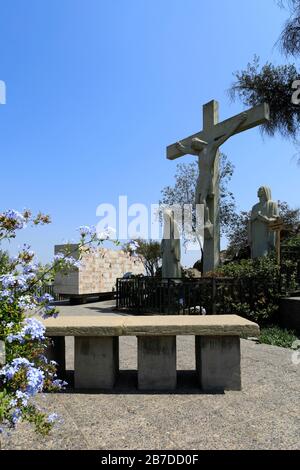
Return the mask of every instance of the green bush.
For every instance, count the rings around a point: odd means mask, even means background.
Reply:
[[[278,314],[280,293],[279,288],[279,270],[274,256],[265,257],[253,260],[242,260],[238,262],[232,262],[220,268],[217,272],[217,276],[222,276],[237,279],[242,287],[242,289],[237,289],[234,295],[229,296],[227,302],[233,312],[244,317],[262,324],[276,323]]]
[[[284,241],[283,245],[289,247],[293,247],[300,248],[300,235],[298,235],[291,237]]]
[[[295,332],[284,329],[277,326],[270,326],[261,329],[260,340],[261,343],[282,347],[287,348],[291,348],[293,344],[298,338]]]

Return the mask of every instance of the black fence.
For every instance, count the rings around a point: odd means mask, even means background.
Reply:
[[[53,284],[50,284],[46,285],[46,284],[36,289],[36,295],[41,296],[45,294],[46,293],[50,294],[54,299],[55,301],[59,301],[66,300],[66,297],[59,294],[54,293],[54,288]]]
[[[274,293],[279,292],[279,279],[272,279],[266,284],[266,279],[252,278],[237,279],[233,278],[213,278],[185,279],[162,279],[154,277],[138,277],[129,279],[117,279],[116,302],[118,309],[129,310],[134,313],[185,314],[189,315],[210,314],[231,314],[241,304],[247,305],[250,311],[254,311],[260,303],[268,304],[274,302]]]

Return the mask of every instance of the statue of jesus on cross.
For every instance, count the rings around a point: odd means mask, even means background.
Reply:
[[[204,234],[203,257],[203,272],[213,271],[218,267],[220,258],[220,216],[219,193],[219,147],[232,136],[262,124],[266,123],[269,119],[269,108],[268,104],[264,103],[219,123],[218,102],[214,100],[203,106],[203,130],[167,147],[167,158],[171,160],[181,157],[187,154],[191,154],[198,157],[199,174],[195,190],[195,199],[196,204],[203,204],[204,208]],[[199,240],[202,236],[198,231],[200,227],[196,227],[197,237]]]
[[[195,197],[195,204],[204,204],[204,227],[211,235],[212,233],[213,225],[210,219],[208,203],[206,198],[214,196],[214,177],[215,161],[219,147],[227,141],[231,136],[235,134],[238,129],[247,119],[247,113],[242,113],[237,120],[232,122],[231,125],[226,133],[207,142],[195,137],[191,140],[191,144],[186,146],[179,142],[175,143],[178,149],[185,154],[197,155],[198,159],[198,164],[199,172],[196,186]]]

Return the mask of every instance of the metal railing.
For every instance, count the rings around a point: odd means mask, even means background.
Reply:
[[[54,301],[59,301],[66,300],[66,297],[59,294],[56,294],[54,291],[54,285],[52,284],[46,284],[36,289],[36,295],[41,296],[45,294],[46,293],[50,294],[54,299]]]
[[[205,277],[197,279],[162,279],[154,277],[138,277],[129,279],[117,279],[116,301],[117,309],[125,309],[139,313],[184,314],[190,315],[197,314],[232,314],[239,304],[247,304],[250,311],[254,311],[260,302],[267,303],[273,301],[274,293],[279,291],[278,279],[271,279],[267,284],[265,279],[251,277],[242,279],[234,278],[219,278]]]

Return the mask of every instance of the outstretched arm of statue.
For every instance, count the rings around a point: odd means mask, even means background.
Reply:
[[[220,146],[228,140],[239,128],[247,119],[247,113],[245,112],[241,114],[237,120],[238,121],[234,121],[231,127],[227,133],[221,136],[216,138],[215,141],[218,145],[219,146]]]
[[[178,141],[176,144],[177,149],[183,153],[185,154],[198,155],[198,153],[190,146],[184,145],[180,142]]]

